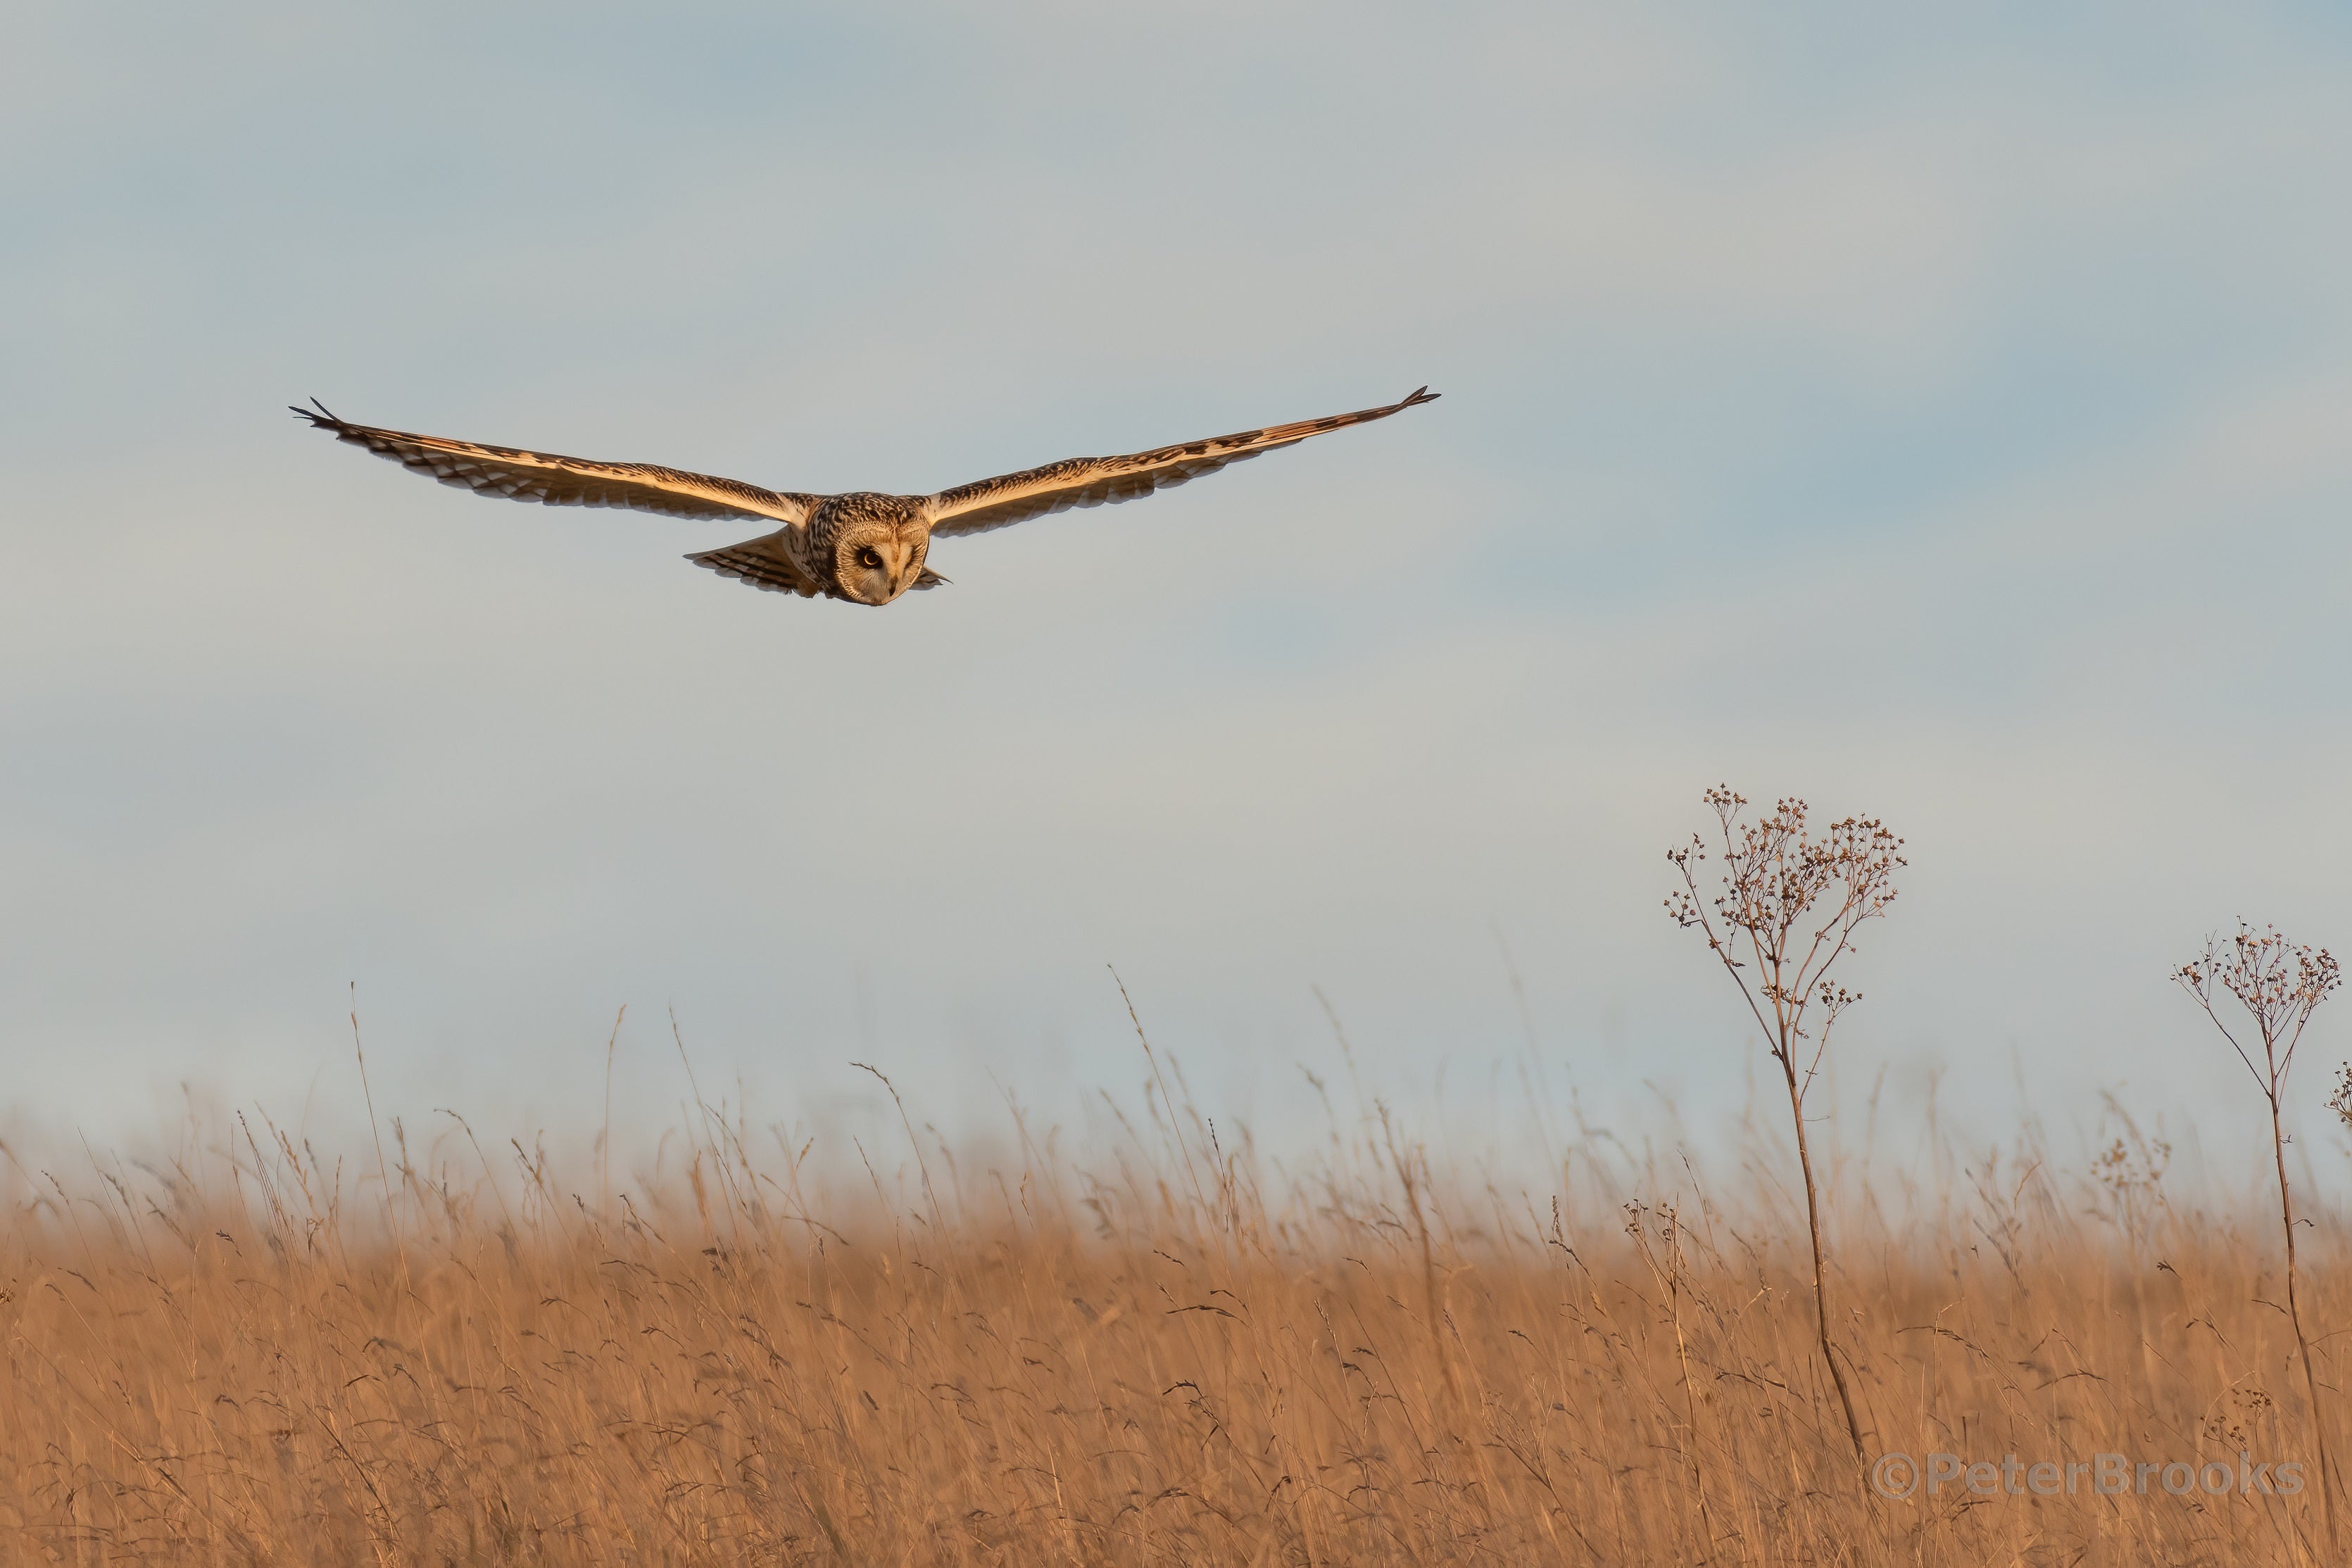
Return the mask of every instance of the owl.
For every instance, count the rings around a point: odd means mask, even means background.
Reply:
[[[824,495],[774,491],[741,482],[648,465],[600,462],[363,426],[341,420],[318,403],[291,411],[337,438],[475,495],[562,506],[617,507],[691,518],[751,518],[782,526],[743,542],[687,556],[694,563],[767,591],[878,607],[948,581],[928,565],[934,538],[983,532],[1046,514],[1135,499],[1328,432],[1383,418],[1437,398],[1424,387],[1394,404],[1167,446],[1121,456],[1072,459],[921,496],[861,492]]]

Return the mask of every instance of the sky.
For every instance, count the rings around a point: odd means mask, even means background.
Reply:
[[[1735,1109],[1760,1057],[1729,984],[1660,906],[1708,784],[1879,817],[1907,841],[1901,899],[1852,961],[1832,1093],[1851,1102],[1880,1073],[1999,1135],[2022,1109],[2096,1137],[2104,1091],[2242,1165],[2260,1145],[2260,1101],[2167,974],[2240,916],[2352,946],[2347,622],[2352,528],[2352,22],[2325,5],[2022,7],[1255,5],[75,5],[21,0],[0,77],[0,1132],[131,1140],[197,1096],[327,1128],[363,1126],[349,1019],[355,996],[377,1110],[572,1134],[601,1115],[609,1041],[621,1123],[658,1128],[698,1086],[827,1137],[882,1125],[874,1062],[943,1129],[997,1124],[1008,1092],[1056,1120],[1142,1076],[1119,986],[1205,1105],[1279,1147],[1320,1128],[1307,1076],[1340,1071],[1326,997],[1370,1091],[1424,1121],[1510,1119],[1518,1061],[1601,1124]],[[878,612],[753,593],[677,559],[751,532],[625,513],[481,505],[309,434],[283,407],[310,395],[363,423],[728,475],[782,488],[906,490],[1390,401],[1426,382],[1444,400],[1140,502],[940,544],[949,587]],[[2298,1081],[2306,1135],[2352,1027],[2345,1000],[2315,1023]]]

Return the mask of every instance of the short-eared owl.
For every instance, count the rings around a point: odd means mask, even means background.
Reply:
[[[770,490],[740,482],[646,465],[598,462],[348,423],[318,406],[292,411],[346,442],[476,495],[555,505],[625,507],[687,517],[749,517],[783,524],[771,533],[686,559],[764,590],[878,606],[946,581],[926,565],[932,538],[982,532],[1050,513],[1134,499],[1329,431],[1383,418],[1437,397],[1424,387],[1394,404],[1110,457],[1073,459],[922,496],[855,492],[828,496]]]

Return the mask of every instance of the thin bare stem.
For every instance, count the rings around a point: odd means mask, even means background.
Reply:
[[[625,1002],[619,1007],[608,1041],[604,1090],[604,1121],[598,1146],[599,1163],[599,1220],[608,1220],[611,1189],[609,1168],[613,1070],[618,1032],[625,1018],[626,1007]]]

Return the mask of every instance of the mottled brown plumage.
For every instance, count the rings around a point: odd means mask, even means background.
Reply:
[[[1386,417],[1437,397],[1424,387],[1394,404],[1111,457],[1072,459],[920,497],[855,492],[828,496],[774,491],[735,481],[654,465],[601,462],[369,427],[341,420],[320,406],[292,411],[338,438],[473,494],[554,505],[625,507],[687,517],[748,517],[782,523],[782,528],[732,546],[690,555],[688,559],[765,590],[878,605],[946,581],[925,564],[931,538],[981,532],[1046,514],[1138,498],[1323,433]]]

